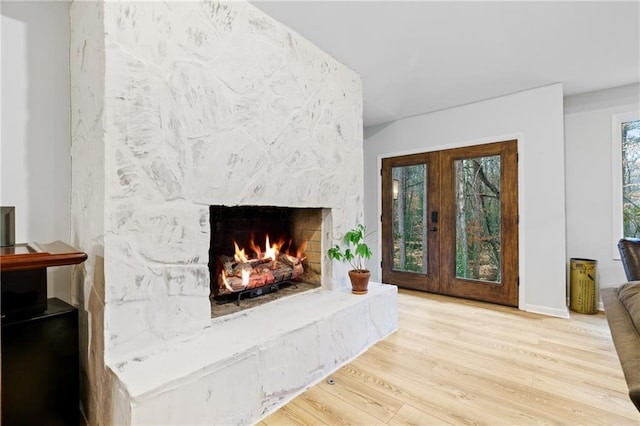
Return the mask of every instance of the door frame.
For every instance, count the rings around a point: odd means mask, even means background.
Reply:
[[[440,251],[439,232],[428,239],[428,247],[422,248],[427,250],[428,262],[428,273],[423,273],[400,271],[394,271],[392,267],[392,254],[387,252],[388,256],[384,256],[382,247],[380,247],[381,259],[381,278],[385,265],[388,269],[388,277],[404,281],[403,287],[424,291],[440,292],[439,271],[440,267],[439,255]],[[440,156],[433,155],[433,151],[420,153],[386,158],[390,167],[386,171],[389,175],[388,182],[392,179],[391,174],[396,162],[399,166],[419,165],[426,164],[425,194],[427,211],[441,211],[440,199],[431,196],[440,189],[441,176],[436,174],[439,165],[433,166],[434,160],[439,160]],[[385,170],[383,165],[381,173],[382,206],[386,205],[391,206],[391,191],[384,187],[384,181]],[[382,212],[382,219],[380,225],[381,240],[383,238],[382,227],[392,228],[392,211]],[[437,225],[427,222],[423,226],[430,228]]]
[[[442,164],[442,220],[440,226],[443,232],[441,242],[448,249],[456,246],[456,174],[453,167],[456,160],[477,158],[487,156],[497,157],[501,158],[500,171],[500,192],[501,230],[500,234],[501,260],[501,281],[495,282],[478,279],[458,277],[456,273],[456,258],[449,256],[444,258],[441,277],[442,282],[441,291],[447,294],[510,306],[517,306],[518,290],[518,263],[512,256],[518,256],[517,246],[519,239],[512,232],[518,233],[517,172],[517,143],[514,139],[492,143],[443,151]]]
[[[377,202],[376,221],[377,249],[380,254],[380,261],[376,265],[378,277],[382,277],[382,168],[382,160],[387,158],[431,152],[493,143],[498,141],[513,140],[517,140],[517,149],[519,153],[524,152],[523,144],[524,136],[522,133],[507,134],[459,142],[446,143],[441,145],[425,146],[420,148],[408,150],[382,153],[377,155]],[[517,167],[518,179],[518,200],[517,200],[519,216],[518,227],[518,272],[519,276],[518,301],[518,309],[523,310],[527,304],[526,297],[526,276],[524,272],[524,233],[523,226],[525,222],[525,210],[523,206],[525,190],[523,187],[524,177],[523,161],[518,161]]]

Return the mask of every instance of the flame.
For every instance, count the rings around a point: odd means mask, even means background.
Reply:
[[[249,258],[246,256],[245,251],[244,249],[239,249],[239,248],[236,242],[234,241],[235,250],[235,254],[234,257],[237,262],[248,262]]]
[[[304,256],[308,243],[308,242],[306,239],[298,248],[297,250],[296,257],[301,261],[305,259],[305,256]]]
[[[290,247],[293,245],[291,239],[288,243],[282,238],[277,242],[271,243],[268,235],[266,235],[265,242],[265,246],[264,250],[255,244],[253,237],[249,242],[249,249],[254,252],[254,256],[250,259],[247,255],[244,248],[240,249],[236,241],[234,241],[235,252],[234,257],[235,261],[239,263],[245,263],[250,262],[251,259],[261,259],[259,260],[268,259],[276,261],[283,247]],[[307,240],[298,247],[296,256],[301,262],[304,258],[304,254],[307,246]],[[287,249],[286,254],[293,254],[288,251]]]
[[[268,235],[266,235],[265,247],[264,251],[259,247],[257,246],[252,238],[249,243],[250,249],[255,253],[255,257],[252,259],[270,259],[274,261],[277,260],[280,250],[283,245],[282,241],[271,244]],[[250,261],[249,257],[245,254],[245,249],[240,249],[236,241],[234,241],[235,252],[234,256],[235,262],[245,263]]]
[[[233,293],[247,289],[250,285],[257,286],[273,281],[273,277],[270,278],[266,275],[269,269],[277,269],[279,261],[287,262],[296,269],[305,259],[305,251],[308,245],[308,241],[303,242],[297,249],[297,255],[293,254],[295,245],[292,239],[287,241],[283,236],[278,242],[272,243],[268,235],[265,235],[265,246],[264,250],[256,245],[252,236],[248,244],[249,250],[255,252],[251,255],[247,255],[244,247],[241,250],[236,241],[233,242],[235,250],[234,259],[236,263],[233,267],[234,269],[234,276],[230,276],[222,269],[218,278],[221,283],[220,291],[223,284],[228,292]],[[252,285],[251,278],[252,272],[258,274]],[[241,276],[237,276],[237,266],[241,266]]]
[[[249,245],[251,249],[255,254],[255,258],[258,259],[262,258],[262,251],[260,247],[255,244],[253,237],[253,234],[249,242]]]
[[[244,269],[242,271],[242,284],[244,288],[248,287],[250,280],[250,270]]]
[[[267,234],[265,243],[266,249],[263,258],[264,259],[270,258],[275,261],[276,260],[279,253],[279,246],[277,243],[270,246],[269,238]]]
[[[221,276],[222,276],[222,280],[224,285],[230,292],[234,292],[234,291],[230,284],[228,283],[226,274],[224,270],[223,269]]]

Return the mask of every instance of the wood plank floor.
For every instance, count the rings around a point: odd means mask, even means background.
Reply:
[[[380,342],[354,361],[331,375],[334,385],[323,382],[309,389],[284,407],[262,421],[260,426],[299,425],[435,425],[439,424],[498,425],[546,424],[553,425],[640,425],[640,416],[627,396],[627,389],[604,315],[580,315],[572,312],[570,320],[531,314],[511,308],[407,290],[399,290],[399,329],[395,334]]]

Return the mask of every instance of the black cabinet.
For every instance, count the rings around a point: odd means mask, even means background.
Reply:
[[[1,418],[3,426],[38,426],[79,425],[79,364],[78,313],[77,309],[57,298],[47,298],[46,267],[80,264],[86,260],[87,255],[60,241],[47,244],[31,243],[0,247],[1,325]]]
[[[2,426],[21,425],[79,425],[79,386],[78,313],[76,308],[56,298],[47,299],[46,311],[27,317],[5,317],[2,321],[1,339],[2,363]]]
[[[14,315],[23,316],[41,313],[47,308],[47,272],[46,268],[38,268],[36,269],[9,271],[0,271],[1,293],[1,312],[3,317],[16,316]]]

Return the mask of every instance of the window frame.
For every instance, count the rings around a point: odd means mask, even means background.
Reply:
[[[623,235],[623,219],[622,160],[622,123],[640,120],[640,111],[629,111],[631,112],[620,113],[611,115],[612,177],[612,253],[614,261],[621,259],[617,246],[618,241]]]

